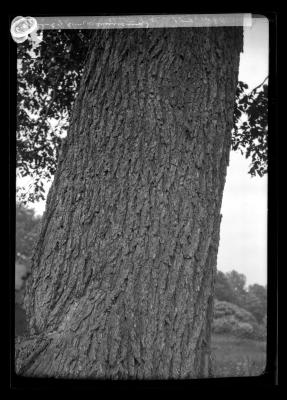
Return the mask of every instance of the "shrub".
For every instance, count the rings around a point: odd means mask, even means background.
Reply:
[[[249,312],[231,303],[218,301],[215,301],[214,314],[213,326],[212,327],[214,333],[223,334],[230,334],[242,338],[264,340],[266,337],[266,331],[265,327],[258,324],[254,316]]]
[[[266,326],[258,324],[255,324],[254,327],[254,332],[253,336],[255,339],[262,340],[266,340],[267,333]]]
[[[238,322],[236,326],[234,327],[233,332],[235,336],[242,338],[248,338],[250,339],[254,337],[254,330],[253,326],[249,323],[243,322]]]
[[[228,317],[224,317],[216,319],[213,322],[213,331],[214,333],[223,334],[230,333],[233,331],[233,327],[236,323],[236,322],[235,318],[231,316]]]
[[[220,318],[224,316],[232,315],[237,319],[240,321],[250,323],[256,323],[256,319],[255,318],[251,313],[244,309],[234,304],[228,302],[215,300],[214,315],[214,319]]]

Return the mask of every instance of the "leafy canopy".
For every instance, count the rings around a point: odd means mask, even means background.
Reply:
[[[18,200],[24,204],[44,199],[44,181],[51,181],[55,172],[59,148],[62,138],[66,135],[72,108],[74,102],[86,59],[88,55],[92,35],[91,30],[43,30],[43,40],[36,49],[30,41],[26,41],[17,45],[18,78],[17,105],[17,155],[16,159],[17,173],[19,177],[29,176],[33,178],[33,188],[31,192],[18,192]],[[239,151],[252,161],[249,172],[252,176],[257,175],[261,176],[267,172],[267,84],[262,84],[248,94],[248,86],[240,81],[237,88],[234,116],[234,127],[232,139],[232,148]]]

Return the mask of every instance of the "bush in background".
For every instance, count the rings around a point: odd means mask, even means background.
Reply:
[[[255,317],[251,313],[244,309],[234,304],[228,302],[215,300],[214,315],[213,325],[212,328],[214,333],[221,334],[230,334],[242,338],[251,339],[264,340],[266,336],[266,331],[265,327],[258,324]]]
[[[246,322],[255,323],[256,321],[255,317],[249,312],[246,310],[236,305],[229,302],[215,300],[214,314],[214,318],[218,318],[228,316],[233,316],[238,320],[244,322]]]
[[[18,304],[22,305],[23,295],[23,289],[25,280],[30,272],[30,261],[35,243],[40,229],[41,218],[34,215],[34,210],[27,208],[20,204],[16,204],[16,224],[15,259],[15,299]]]
[[[267,287],[257,284],[246,286],[246,279],[245,275],[239,273],[233,270],[233,271],[225,273],[221,271],[217,271],[215,286],[215,298],[220,301],[224,301],[236,305],[252,314],[260,325],[264,324],[264,318],[266,318],[267,310]]]

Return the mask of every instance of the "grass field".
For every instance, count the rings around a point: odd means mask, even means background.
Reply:
[[[212,368],[214,377],[256,376],[258,376],[264,372],[266,360],[266,343],[260,341],[244,339],[239,339],[233,336],[213,334],[212,339]],[[15,316],[15,332],[16,336],[25,334],[27,329],[25,314],[22,308],[16,303]]]
[[[212,341],[213,377],[256,376],[260,375],[264,372],[266,364],[266,342],[246,339],[241,339],[231,336],[214,334],[212,337]]]

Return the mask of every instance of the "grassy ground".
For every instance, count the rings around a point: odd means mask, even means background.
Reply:
[[[231,336],[214,334],[212,337],[212,357],[213,377],[220,377],[251,376],[258,376],[264,372],[266,359],[266,343],[254,340],[241,339]],[[15,315],[15,335],[17,336],[25,334],[27,330],[26,320],[24,311],[16,302]]]
[[[256,376],[260,375],[264,372],[266,364],[266,342],[246,339],[241,339],[231,336],[214,334],[212,338],[213,377],[224,377],[247,376]]]

